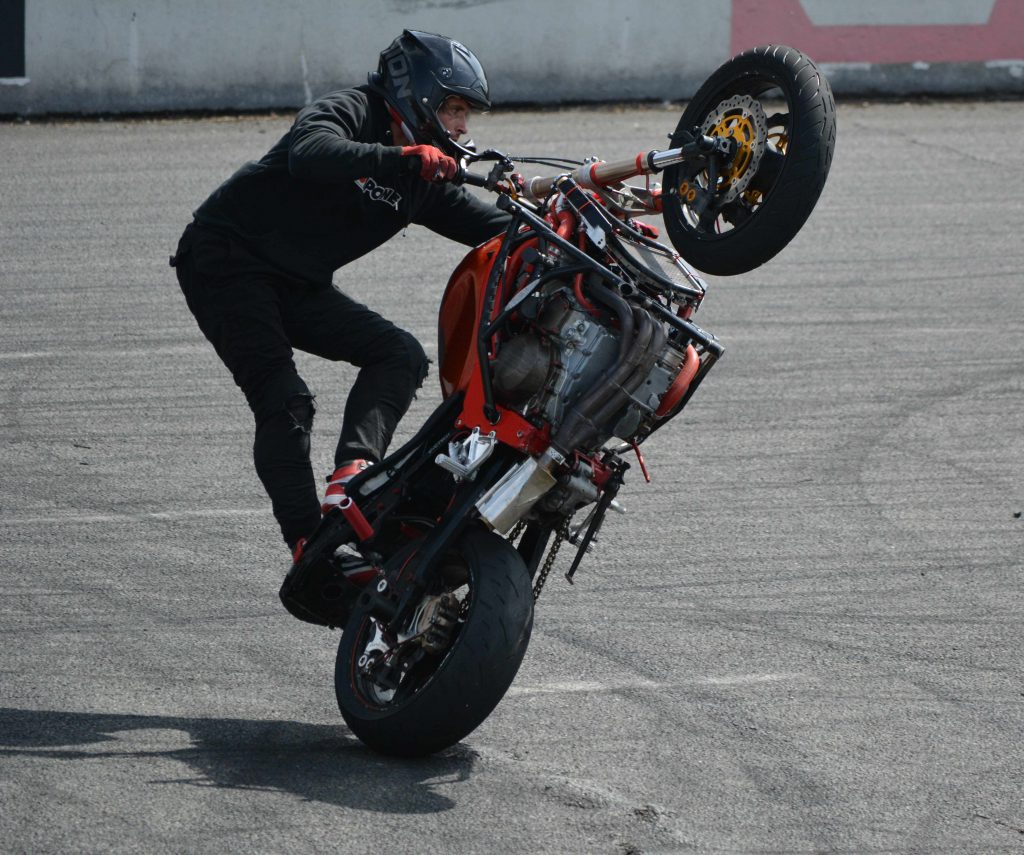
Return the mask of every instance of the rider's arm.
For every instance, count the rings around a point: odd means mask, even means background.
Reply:
[[[442,236],[470,246],[474,246],[504,231],[510,220],[509,215],[499,210],[493,205],[477,197],[464,188],[448,184],[439,188],[431,201],[414,217],[414,221],[429,228]]]
[[[354,90],[347,90],[323,98],[304,108],[298,115],[289,134],[288,153],[288,169],[293,176],[306,180],[331,183],[343,183],[370,176],[393,174],[403,168],[401,147],[361,141],[372,138],[371,117],[365,94]]]

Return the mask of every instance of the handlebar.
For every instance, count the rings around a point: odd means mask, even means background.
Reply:
[[[653,172],[648,166],[645,155],[641,152],[634,159],[611,162],[596,161],[576,168],[571,174],[573,179],[579,184],[590,189],[597,189],[635,177]],[[543,200],[553,189],[558,177],[536,177],[526,182],[526,195],[535,200]]]
[[[636,176],[648,174],[659,170],[649,167],[645,160],[642,164],[640,160],[656,153],[651,152],[646,155],[640,154],[633,160],[626,160],[609,163],[599,161],[582,165],[571,173],[572,178],[582,186],[592,189],[608,186]],[[536,177],[525,182],[524,196],[533,201],[541,201],[549,195],[560,175],[550,177]],[[454,179],[454,183],[463,184],[489,189],[495,189],[492,177],[473,173],[462,167]]]
[[[634,158],[610,162],[596,161],[579,166],[570,174],[574,181],[584,187],[597,190],[620,183],[631,178],[657,173],[672,165],[696,155],[720,154],[730,160],[738,146],[734,140],[697,134],[680,147],[662,151],[656,150],[638,153]],[[526,182],[526,195],[535,200],[543,200],[554,188],[557,177],[537,178]]]
[[[617,184],[628,179],[660,172],[669,166],[683,161],[692,156],[705,156],[717,153],[730,160],[738,147],[736,140],[695,134],[683,136],[686,141],[682,146],[662,151],[654,150],[639,153],[633,158],[611,162],[593,161],[578,167],[570,174],[574,181],[585,188],[597,190]],[[551,193],[559,176],[546,177],[536,177],[525,182],[525,197],[534,201],[542,201]],[[468,172],[465,168],[460,168],[456,182],[493,190],[498,179],[494,171],[488,177]]]

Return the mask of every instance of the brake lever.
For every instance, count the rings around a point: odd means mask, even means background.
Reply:
[[[484,188],[493,191],[514,168],[514,163],[501,153],[494,150],[489,150],[469,161],[470,163],[491,159],[488,155],[494,155],[496,159],[494,164],[486,177],[467,171],[466,166],[460,165],[453,183],[462,184],[467,184]]]

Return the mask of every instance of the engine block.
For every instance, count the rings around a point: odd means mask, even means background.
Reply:
[[[566,409],[597,382],[615,359],[619,349],[619,335],[561,294],[558,299],[550,301],[540,320],[541,327],[548,333],[551,346],[551,366],[543,398],[539,403],[544,418],[554,426],[560,425]]]
[[[528,329],[504,343],[494,364],[494,388],[500,402],[547,421],[556,431],[570,408],[599,382],[618,357],[620,335],[618,330],[581,306],[570,288],[561,286],[546,295],[536,319]],[[669,345],[631,401],[606,429],[607,436],[631,437],[645,415],[653,412],[678,371],[682,361],[682,354]]]

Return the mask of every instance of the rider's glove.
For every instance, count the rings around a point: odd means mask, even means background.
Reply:
[[[455,160],[436,147],[428,145],[417,145],[402,147],[402,156],[406,158],[417,158],[419,162],[419,174],[422,179],[432,182],[441,182],[448,181],[455,177],[458,167]],[[414,160],[412,171],[416,172]]]

